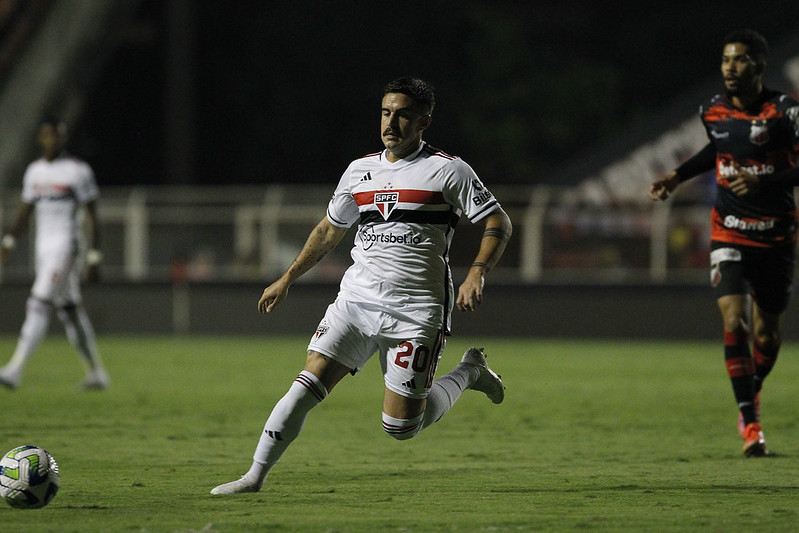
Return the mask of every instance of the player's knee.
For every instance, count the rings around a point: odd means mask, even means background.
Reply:
[[[778,330],[762,327],[758,327],[755,331],[755,341],[761,346],[767,348],[773,348],[781,344],[781,334]]]
[[[26,305],[26,309],[28,313],[49,314],[52,308],[52,304],[47,300],[32,296],[27,299]]]
[[[753,327],[755,340],[759,345],[765,348],[774,348],[780,345],[782,340],[782,336],[780,332],[780,315],[776,314],[774,315],[768,315],[767,317],[759,316],[755,318]]]
[[[745,333],[749,332],[749,325],[745,313],[728,312],[724,316],[724,327],[725,331],[736,333]]]
[[[63,301],[58,304],[57,307],[60,310],[70,313],[74,313],[78,310],[78,305],[73,302],[69,301]]]
[[[382,418],[383,428],[386,433],[397,440],[407,440],[412,438],[418,434],[422,427],[423,414],[411,419],[401,419],[395,418],[383,413]]]

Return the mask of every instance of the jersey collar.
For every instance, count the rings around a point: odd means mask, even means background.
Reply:
[[[404,158],[392,163],[387,159],[387,150],[383,150],[381,157],[384,162],[389,165],[396,165],[410,162],[417,158],[421,151],[426,147],[427,143],[424,141],[422,141],[417,149],[413,152]]]

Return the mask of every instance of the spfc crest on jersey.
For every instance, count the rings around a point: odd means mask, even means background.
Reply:
[[[391,214],[398,204],[399,198],[399,191],[394,191],[392,192],[377,192],[374,196],[374,203],[382,215],[384,220],[388,220]]]
[[[764,144],[769,141],[769,133],[765,121],[759,122],[753,120],[751,125],[749,138],[752,143],[756,145],[760,146]]]

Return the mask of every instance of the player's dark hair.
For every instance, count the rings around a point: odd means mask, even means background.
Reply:
[[[730,33],[725,39],[723,44],[740,43],[747,46],[748,52],[757,63],[764,65],[768,56],[768,45],[766,39],[759,33],[750,29],[741,29]]]
[[[422,79],[410,77],[402,77],[391,82],[386,85],[383,90],[383,96],[389,93],[397,93],[404,94],[412,98],[417,105],[423,108],[424,114],[431,114],[435,105],[435,101],[434,88],[428,83]]]

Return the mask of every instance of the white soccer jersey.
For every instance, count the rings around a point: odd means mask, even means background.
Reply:
[[[79,207],[95,199],[100,195],[92,170],[88,164],[71,156],[61,156],[51,161],[41,158],[28,165],[23,180],[22,200],[26,203],[35,205],[36,227],[36,243],[37,255],[50,253],[57,250],[74,249],[76,245],[79,231],[77,213]]]
[[[461,160],[423,143],[416,152],[404,159],[393,163],[387,160],[385,151],[355,160],[346,169],[328,206],[327,217],[334,226],[349,227],[359,220],[359,226],[351,254],[354,263],[346,272],[341,282],[340,297],[352,301],[369,303],[392,309],[410,311],[439,305],[436,319],[447,321],[453,305],[454,293],[448,261],[448,254],[455,227],[461,215],[465,214],[473,223],[481,220],[499,207],[497,200],[484,186],[470,166]]]

